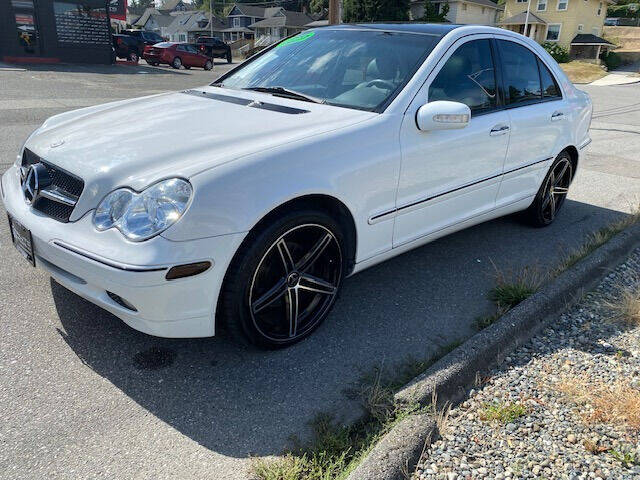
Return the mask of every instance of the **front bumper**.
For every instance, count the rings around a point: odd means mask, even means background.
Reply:
[[[207,337],[215,334],[215,310],[218,296],[227,267],[244,237],[242,233],[178,242],[170,241],[160,235],[141,243],[130,242],[114,229],[99,232],[92,226],[91,211],[75,222],[61,223],[34,210],[24,201],[19,182],[19,174],[16,167],[12,167],[0,178],[3,202],[8,213],[32,232],[36,266],[45,270],[59,283],[77,294],[117,316],[134,329],[153,335],[164,337]],[[167,281],[165,275],[171,266],[210,260],[212,267],[196,276]],[[117,295],[135,307],[135,311],[125,307],[109,296],[108,292]]]

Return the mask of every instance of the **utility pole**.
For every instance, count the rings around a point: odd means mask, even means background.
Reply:
[[[528,0],[527,7],[525,22],[524,31],[524,35],[527,36],[528,36],[527,29],[528,27],[530,10],[531,0]]]
[[[341,23],[340,13],[341,9],[340,4],[341,0],[329,0],[328,23],[332,25]]]

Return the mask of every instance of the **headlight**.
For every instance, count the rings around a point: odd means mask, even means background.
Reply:
[[[121,188],[110,193],[100,202],[93,216],[93,222],[96,229],[102,231],[115,227],[128,239],[134,241],[144,241],[162,232],[178,220],[186,209],[192,194],[192,188],[188,181],[177,178],[160,181],[139,193],[126,188]]]

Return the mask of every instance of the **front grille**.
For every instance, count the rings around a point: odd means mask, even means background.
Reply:
[[[27,167],[32,164],[41,163],[46,167],[52,182],[49,188],[54,188],[63,193],[78,198],[81,194],[84,187],[84,183],[82,179],[48,163],[40,158],[38,155],[25,148],[23,153],[22,162],[22,167]],[[75,205],[69,205],[41,196],[36,199],[33,205],[33,208],[61,222],[68,222]]]

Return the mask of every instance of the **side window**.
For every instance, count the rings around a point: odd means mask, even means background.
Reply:
[[[541,99],[541,92],[540,77],[537,62],[537,58],[534,53],[523,46],[510,41],[498,40],[503,72],[505,92],[505,103],[509,106],[513,106],[519,104],[528,104]]]
[[[543,98],[561,98],[560,90],[553,76],[549,70],[540,59],[538,59],[542,88],[542,92]]]
[[[464,103],[470,107],[472,114],[476,114],[490,111],[496,108],[496,84],[494,64],[489,40],[475,40],[464,44],[458,48],[446,62],[429,87],[428,97],[429,101],[446,100]]]
[[[187,51],[185,46],[183,45],[178,45],[176,49],[178,50],[176,51]]]

